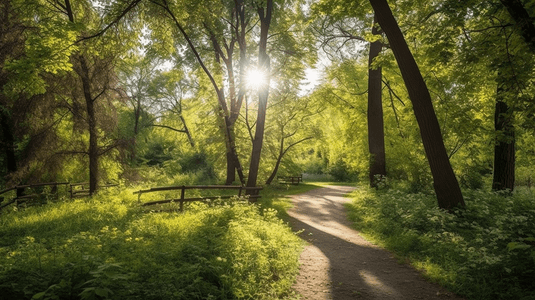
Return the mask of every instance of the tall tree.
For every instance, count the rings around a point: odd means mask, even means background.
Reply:
[[[464,206],[464,200],[459,185],[452,168],[444,145],[440,128],[433,106],[429,91],[411,52],[386,0],[369,0],[376,14],[377,20],[388,39],[389,44],[395,56],[410,97],[419,127],[424,147],[433,178],[433,182],[439,206],[441,208],[450,210],[457,206]]]
[[[263,87],[259,90],[258,95],[259,100],[258,109],[258,114],[256,124],[256,129],[254,138],[247,183],[247,187],[255,187],[257,183],[258,172],[260,161],[264,135],[264,128],[265,124],[267,103],[269,95],[270,71],[270,58],[267,52],[267,43],[269,30],[271,23],[273,8],[273,0],[267,0],[265,6],[258,4],[257,9],[258,15],[260,19],[260,35],[258,61],[259,63],[259,69],[266,74],[266,81]]]
[[[371,187],[377,187],[379,181],[386,176],[386,163],[384,137],[383,110],[382,103],[382,71],[381,66],[374,65],[374,61],[379,55],[382,49],[381,33],[377,26],[375,17],[372,32],[378,39],[370,43],[370,49],[368,66],[369,70],[368,75],[368,108],[367,112],[368,128],[368,141],[370,156],[370,161],[369,178]]]
[[[87,38],[88,32],[99,26],[101,22],[100,17],[91,3],[85,1],[73,3],[69,0],[57,0],[48,2],[50,11],[61,14],[64,19],[62,24],[66,27],[70,27],[79,29],[76,37],[79,41],[79,50],[70,57],[75,75],[72,86],[66,88],[71,90],[73,106],[83,102],[84,113],[74,117],[84,121],[89,138],[87,149],[80,153],[87,155],[89,162],[89,194],[93,195],[98,189],[100,178],[99,160],[102,155],[115,148],[122,142],[118,140],[112,141],[100,134],[103,123],[98,121],[105,119],[105,109],[113,109],[110,99],[110,94],[116,81],[114,72],[116,53],[121,50],[120,42],[105,35],[99,35],[97,40]],[[105,139],[109,140],[107,145],[102,145]],[[98,113],[99,107],[103,110]],[[75,115],[77,110],[72,110]]]

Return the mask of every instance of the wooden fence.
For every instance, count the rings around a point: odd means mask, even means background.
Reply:
[[[29,188],[51,186],[51,193],[58,197],[58,186],[63,185],[68,185],[69,187],[68,191],[71,198],[89,196],[89,182],[80,183],[60,182],[50,182],[48,183],[40,183],[24,185],[20,185],[0,191],[0,195],[7,193],[11,191],[16,190],[17,191],[15,197],[11,199],[4,203],[4,197],[0,197],[0,210],[9,205],[15,203],[18,205],[23,203],[31,199],[35,199],[43,195],[40,193],[26,194],[26,189]],[[110,187],[114,186],[118,186],[118,184],[110,184],[99,186],[102,188]]]
[[[149,189],[136,191],[134,194],[138,194],[138,202],[143,206],[162,204],[166,203],[179,202],[180,206],[178,210],[183,211],[185,202],[203,201],[221,199],[228,199],[237,196],[242,197],[244,192],[250,191],[247,196],[251,202],[261,197],[258,193],[263,187],[250,187],[227,185],[198,185],[196,186],[180,186],[158,187],[151,188]],[[180,198],[159,200],[149,202],[141,203],[141,195],[147,193],[166,191],[172,191],[174,190],[180,190]],[[194,190],[192,189],[201,190],[213,189],[222,190],[236,190],[238,191],[237,195],[212,196],[198,197],[186,197],[186,190]]]
[[[35,184],[21,185],[10,188],[0,191],[0,195],[11,191],[16,189],[17,192],[15,197],[7,202],[0,205],[0,210],[7,206],[14,203],[19,204],[23,203],[31,199],[34,199],[40,196],[42,194],[25,194],[25,189],[30,188],[38,187],[51,186],[51,193],[56,195],[57,198],[58,192],[58,185],[68,185],[68,182],[51,182],[47,183],[39,183]],[[3,202],[3,197],[0,197],[0,203]]]

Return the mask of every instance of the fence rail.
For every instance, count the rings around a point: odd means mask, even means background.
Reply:
[[[52,186],[51,192],[57,196],[58,192],[57,187],[60,185],[69,185],[69,193],[71,198],[78,197],[89,196],[88,182],[79,183],[61,182],[50,182],[46,183],[37,183],[33,184],[19,185],[9,188],[0,191],[0,195],[4,194],[11,191],[16,190],[17,192],[14,198],[9,200],[5,203],[3,203],[5,198],[0,196],[0,210],[9,205],[16,203],[17,205],[27,201],[30,199],[36,198],[42,195],[41,193],[31,194],[25,194],[25,189],[30,188],[48,186]],[[118,186],[118,184],[108,184],[106,185],[99,186],[103,188],[109,187]],[[81,187],[78,190],[77,187]]]
[[[7,202],[0,205],[0,209],[4,209],[3,208],[14,203],[20,204],[30,199],[36,198],[42,194],[25,194],[24,189],[28,188],[48,186],[52,186],[52,193],[57,194],[57,189],[58,185],[66,185],[70,182],[49,182],[47,183],[41,183],[22,185],[15,186],[4,190],[0,191],[0,195],[14,190],[18,191],[15,197]],[[0,197],[0,203],[3,202],[3,197]]]
[[[179,210],[183,211],[185,202],[205,201],[219,199],[228,199],[237,195],[212,196],[200,197],[192,197],[186,198],[185,194],[186,190],[190,190],[194,189],[201,190],[215,189],[220,190],[238,190],[238,197],[244,196],[241,193],[250,191],[248,195],[250,201],[255,201],[262,196],[257,193],[264,188],[262,187],[250,187],[226,185],[197,185],[193,186],[178,186],[156,187],[144,190],[140,190],[133,193],[138,195],[138,202],[143,206],[162,204],[175,202],[179,202]],[[166,191],[171,191],[174,190],[180,190],[180,198],[159,200],[141,203],[141,194],[148,193]]]

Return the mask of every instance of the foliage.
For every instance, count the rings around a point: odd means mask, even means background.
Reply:
[[[55,203],[4,214],[1,219],[0,236],[0,289],[3,296],[12,299],[240,299],[277,299],[288,292],[298,269],[298,259],[301,242],[282,221],[277,218],[274,210],[237,202],[211,207],[204,205],[195,206],[183,213],[143,213],[138,209],[131,189],[126,189],[117,195],[102,193],[90,199]]]
[[[535,221],[535,202],[531,191],[519,191],[509,198],[498,193],[486,192],[479,190],[465,190],[466,210],[459,210],[452,214],[438,209],[432,196],[421,194],[412,194],[393,189],[377,191],[368,190],[363,188],[352,194],[353,201],[346,206],[350,212],[350,219],[355,222],[355,228],[374,241],[392,251],[401,259],[408,258],[414,266],[424,270],[427,277],[444,285],[454,292],[471,299],[531,299],[535,281],[535,231],[532,225]]]

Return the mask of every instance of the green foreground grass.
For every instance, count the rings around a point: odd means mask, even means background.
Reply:
[[[290,288],[298,271],[298,259],[303,243],[279,217],[289,204],[283,195],[302,192],[316,186],[300,185],[295,187],[278,186],[265,190],[259,204],[253,205],[237,200],[222,202],[217,205],[191,204],[184,213],[142,211],[137,204],[137,197],[131,194],[135,189],[112,189],[90,199],[76,200],[64,200],[24,209],[5,211],[0,216],[0,295],[5,299],[280,299],[291,296]]]
[[[423,270],[427,277],[447,287],[452,291],[469,299],[500,299],[531,300],[535,299],[535,199],[531,191],[520,191],[509,197],[495,193],[480,191],[465,191],[466,209],[450,213],[438,209],[435,197],[431,195],[405,193],[395,190],[378,191],[362,188],[352,193],[353,201],[346,206],[356,229],[363,233],[367,238],[395,253],[401,261],[409,261],[418,268]]]

